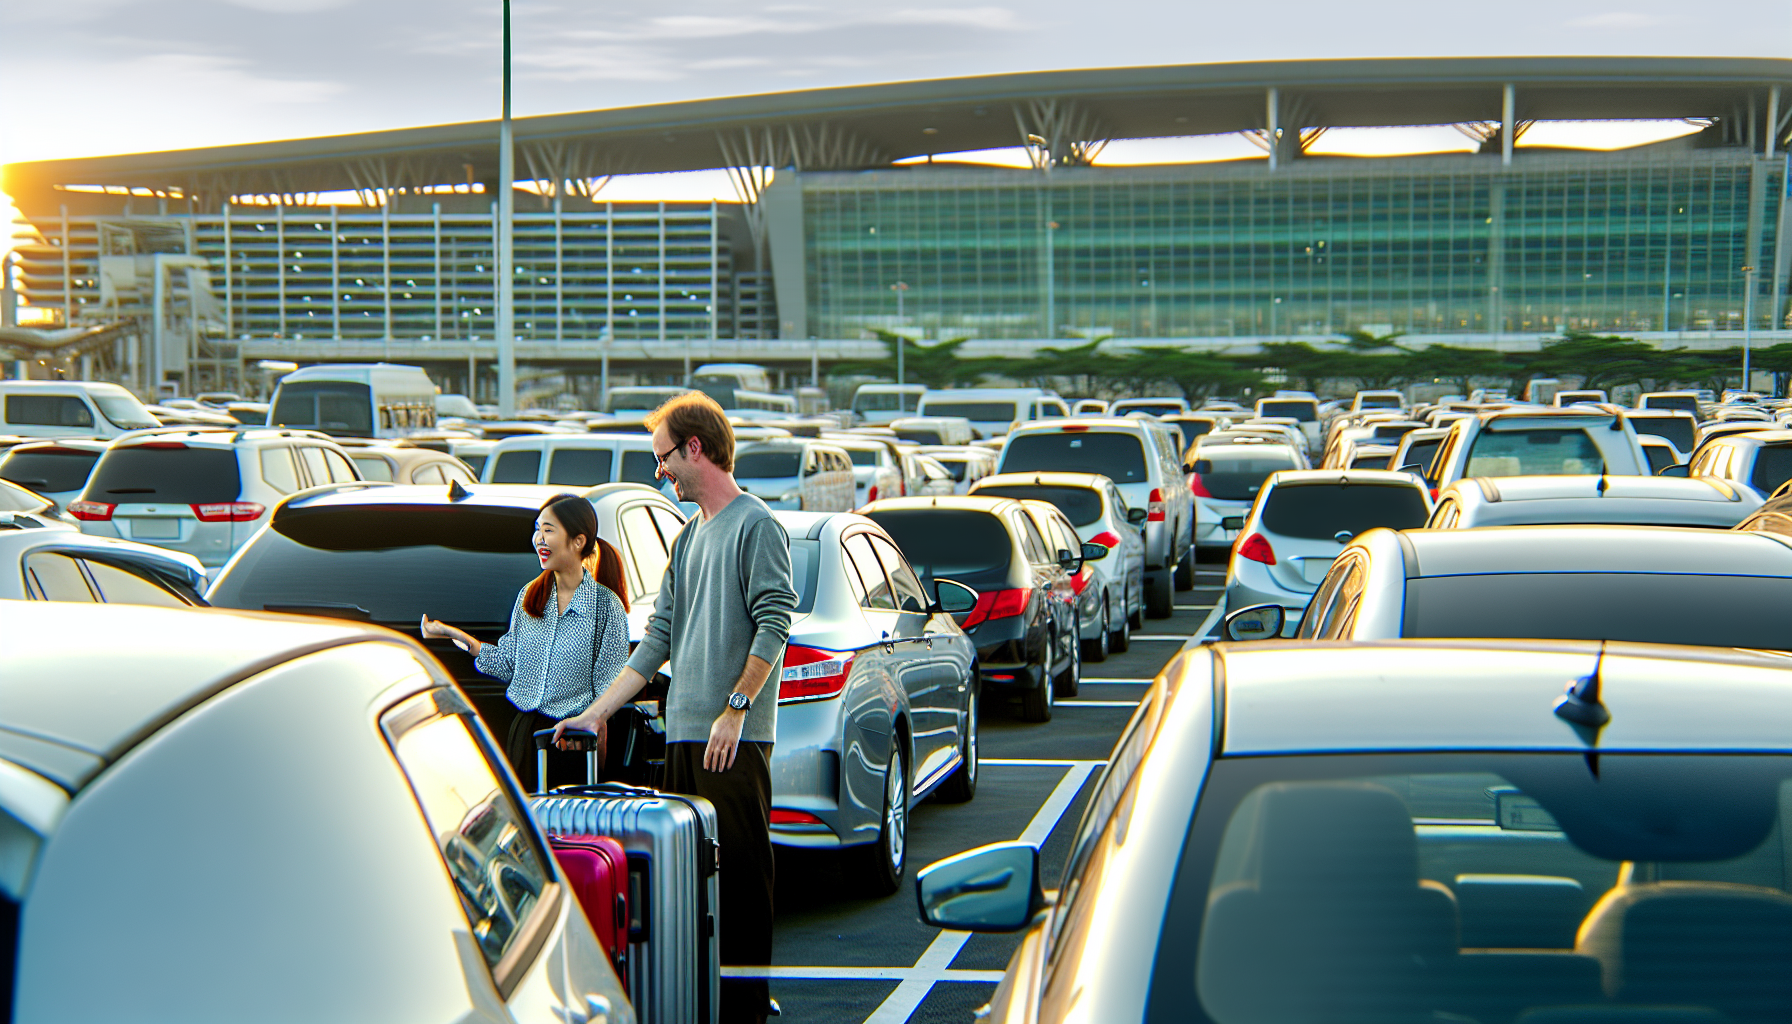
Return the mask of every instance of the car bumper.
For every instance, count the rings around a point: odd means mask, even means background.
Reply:
[[[778,708],[778,729],[771,762],[772,806],[776,810],[797,811],[817,820],[798,823],[779,822],[770,826],[773,845],[808,848],[833,848],[875,841],[881,819],[881,789],[873,783],[850,785],[842,766],[850,760],[865,760],[864,737],[847,737],[845,695],[830,699],[783,705]],[[880,806],[874,809],[867,806],[868,791],[876,789]],[[875,756],[880,762],[887,754],[879,750]]]

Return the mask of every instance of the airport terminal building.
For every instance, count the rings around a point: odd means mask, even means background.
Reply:
[[[529,118],[516,121],[516,334],[519,361],[571,367],[620,360],[635,370],[671,372],[691,357],[743,358],[806,372],[811,360],[871,356],[873,328],[976,338],[987,352],[1016,351],[1093,333],[1225,348],[1367,327],[1466,343],[1523,344],[1568,328],[1683,338],[1785,330],[1789,258],[1784,238],[1792,60],[1686,58],[1473,58],[1281,62],[1036,73],[807,91]],[[224,383],[246,359],[388,358],[459,368],[492,357],[498,128],[485,122],[256,145],[9,165],[3,181],[28,222],[19,260],[25,302],[73,327],[137,318],[155,379]],[[1478,152],[1376,158],[1309,155],[1310,144],[1329,128],[1454,124],[1479,142]],[[1525,147],[1523,131],[1538,120],[1685,119],[1699,130],[1671,141],[1612,152]],[[730,168],[740,203],[605,203],[600,186],[612,174]],[[1102,166],[1106,141],[1240,133],[1259,144],[1260,158],[1209,163]],[[955,162],[950,154],[1022,146],[1030,169]]]

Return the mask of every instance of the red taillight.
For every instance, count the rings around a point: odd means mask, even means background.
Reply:
[[[878,497],[878,488],[873,484],[868,491],[867,503],[876,501]]]
[[[117,505],[107,503],[87,501],[74,501],[67,508],[68,512],[77,520],[88,521],[110,521]]]
[[[1085,432],[1090,429],[1087,425],[1077,424],[1064,425],[1061,430],[1065,432]]]
[[[1079,595],[1085,590],[1088,584],[1093,577],[1093,569],[1085,563],[1082,569],[1070,580],[1073,592]]]
[[[1120,546],[1121,541],[1120,537],[1111,531],[1104,531],[1090,538],[1090,543],[1102,545],[1111,549]]]
[[[778,693],[779,703],[830,698],[839,695],[844,688],[854,656],[852,652],[838,652],[790,644],[787,648]]]
[[[970,629],[985,621],[1018,616],[1024,613],[1030,601],[1032,589],[1022,588],[981,592],[973,609],[967,615],[961,628]]]
[[[1431,499],[1435,502],[1438,497],[1438,488],[1434,487],[1429,489]]]
[[[1199,497],[1213,497],[1203,484],[1200,474],[1196,473],[1189,473],[1188,480],[1190,490],[1193,495]]]
[[[191,505],[195,515],[201,522],[239,522],[252,521],[260,517],[266,509],[262,504],[249,502],[195,504]]]
[[[176,449],[183,450],[189,447],[183,443],[177,442],[146,442],[127,446],[134,449],[160,449],[165,450]]]
[[[1162,490],[1154,487],[1148,499],[1148,522],[1162,522],[1166,520],[1166,513],[1167,507]]]
[[[815,815],[800,811],[777,808],[771,808],[770,813],[770,824],[774,826],[781,825],[819,825],[824,823]]]
[[[1272,548],[1268,541],[1260,534],[1252,534],[1245,538],[1237,547],[1237,554],[1241,557],[1269,565],[1276,565],[1276,559]]]

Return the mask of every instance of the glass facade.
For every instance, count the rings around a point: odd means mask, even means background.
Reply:
[[[898,324],[893,283],[907,283],[902,323],[936,337],[1039,338],[1102,330],[1126,339],[1328,334],[1362,326],[1420,334],[1741,329],[1745,264],[1758,268],[1755,326],[1777,325],[1777,227],[1786,187],[1784,165],[1737,149],[1682,149],[1605,153],[1522,153],[1510,169],[1492,155],[1302,159],[1271,173],[1263,162],[1033,171],[926,166],[856,173],[807,173],[802,178],[809,334],[843,339]]]

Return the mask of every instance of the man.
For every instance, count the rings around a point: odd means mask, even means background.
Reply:
[[[753,966],[771,963],[774,857],[770,840],[770,756],[776,730],[777,682],[796,600],[791,575],[788,536],[763,501],[741,490],[733,478],[734,432],[719,404],[702,393],[692,392],[674,398],[648,417],[660,476],[672,480],[681,500],[696,502],[700,511],[675,540],[657,602],[640,643],[613,683],[586,711],[559,724],[555,740],[567,729],[592,730],[631,700],[670,657],[671,680],[666,709],[666,791],[704,797],[716,806],[723,867],[720,878],[720,945],[723,964]],[[723,979],[721,1021],[763,1023],[771,1003],[765,979]]]

